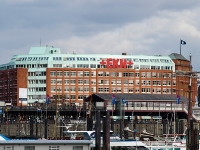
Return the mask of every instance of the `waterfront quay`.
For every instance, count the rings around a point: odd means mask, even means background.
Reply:
[[[69,136],[64,134],[63,131],[66,131],[68,124],[72,125],[67,129],[72,130],[95,130],[96,115],[96,111],[100,111],[101,117],[101,129],[102,127],[102,120],[105,115],[106,111],[110,111],[111,123],[111,130],[113,130],[115,134],[120,134],[120,130],[128,126],[131,131],[135,131],[134,135],[133,133],[128,133],[128,138],[134,137],[138,137],[144,130],[149,133],[153,134],[155,136],[163,136],[163,134],[183,134],[186,128],[187,124],[187,115],[185,111],[186,104],[184,102],[180,104],[176,104],[173,102],[153,102],[148,102],[148,107],[145,102],[146,101],[138,102],[128,101],[127,104],[121,107],[121,113],[119,113],[117,106],[112,106],[110,102],[106,102],[106,105],[102,105],[98,103],[98,99],[93,98],[93,104],[88,103],[86,99],[84,106],[75,106],[77,105],[69,106],[60,106],[58,107],[54,104],[45,105],[40,104],[40,107],[36,106],[13,106],[1,107],[2,112],[1,116],[0,125],[0,132],[5,135],[11,138],[37,138],[37,139],[45,137],[45,130],[47,130],[47,139],[53,139],[57,138],[62,139],[70,139]],[[194,122],[195,127],[199,129],[199,122]],[[123,122],[123,127],[119,127],[121,122]],[[60,112],[56,118],[56,111]],[[44,122],[47,117],[47,123]],[[174,112],[175,116],[176,119],[174,119]],[[56,131],[56,138],[55,135],[55,129]],[[91,105],[94,107],[88,107]]]

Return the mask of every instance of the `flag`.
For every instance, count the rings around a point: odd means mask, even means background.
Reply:
[[[186,42],[182,40],[181,39],[181,43],[182,45],[186,45]]]
[[[115,105],[116,103],[116,99],[114,95],[112,95],[112,105]]]
[[[48,94],[46,96],[46,104],[50,104],[50,98]]]
[[[41,112],[41,108],[39,107],[37,107],[37,111],[40,112]]]
[[[177,95],[176,100],[178,105],[179,103],[180,105],[180,95]]]
[[[126,104],[126,100],[122,99],[122,103],[125,104]]]

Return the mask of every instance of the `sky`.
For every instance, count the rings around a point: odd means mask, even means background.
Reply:
[[[181,45],[181,52],[183,56],[188,59],[191,52],[193,69],[195,71],[200,71],[199,56],[200,58],[200,21],[199,17],[200,11],[200,1],[194,0],[57,0],[0,0],[0,64],[8,63],[14,54],[27,54],[32,46],[53,46],[61,49],[61,53],[71,53],[74,51],[81,54],[120,54],[125,53],[135,55],[143,54],[144,55],[168,55],[172,53],[180,53],[180,39],[185,41],[187,45]]]

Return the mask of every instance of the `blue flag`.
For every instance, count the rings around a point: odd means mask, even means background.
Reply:
[[[48,94],[46,96],[46,104],[50,104],[50,98]]]
[[[180,95],[177,95],[176,100],[177,100],[177,104],[180,104]]]
[[[37,109],[38,112],[41,112],[41,108],[39,106]]]
[[[114,95],[112,95],[112,105],[115,105],[116,103],[116,99]]]
[[[125,104],[126,104],[126,100],[122,99],[122,103]]]

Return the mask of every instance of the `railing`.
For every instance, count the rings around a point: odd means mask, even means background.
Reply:
[[[187,108],[187,104],[183,103],[179,104],[177,104],[173,102],[129,102],[123,106],[123,109],[126,111],[155,111],[184,111],[184,108]],[[114,106],[110,103],[108,103],[106,107],[106,110],[111,111],[111,110],[115,110],[115,106]]]

